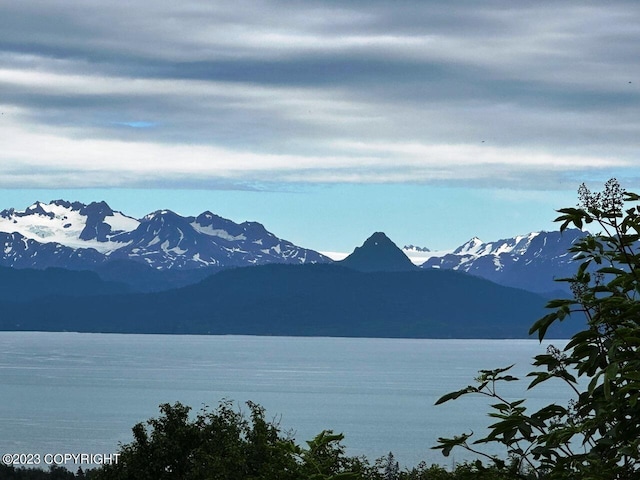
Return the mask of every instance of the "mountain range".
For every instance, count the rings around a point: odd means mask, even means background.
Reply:
[[[3,248],[0,258],[0,266],[41,269],[55,267],[77,270],[95,270],[103,279],[127,283],[133,290],[150,291],[172,288],[196,282],[223,268],[274,263],[290,263],[294,264],[328,262],[329,258],[315,251],[299,247],[270,233],[259,222],[236,223],[206,211],[195,217],[183,217],[169,210],[158,210],[138,220],[112,209],[104,202],[84,203],[55,200],[47,204],[37,202],[23,211],[8,209],[0,212],[0,244]]]
[[[568,291],[567,283],[557,283],[556,279],[571,277],[575,272],[576,267],[572,260],[572,254],[568,251],[575,242],[586,235],[578,229],[568,229],[563,232],[537,232],[511,238],[486,243],[475,237],[453,251],[432,255],[420,267],[427,269],[449,269],[464,272],[490,280],[499,284],[519,288],[538,293],[552,293],[558,291]]]
[[[183,217],[169,210],[160,210],[137,219],[113,210],[104,202],[83,203],[55,200],[47,204],[37,202],[23,211],[8,209],[0,212],[0,266],[41,269],[55,267],[77,270],[94,270],[105,280],[123,282],[136,291],[158,291],[195,283],[224,268],[281,263],[299,264],[312,263],[328,263],[333,260],[318,252],[297,246],[274,235],[258,222],[237,223],[206,211],[195,217]],[[577,229],[563,232],[539,232],[491,242],[483,242],[475,237],[453,251],[433,252],[423,247],[407,246],[402,251],[407,255],[425,259],[419,266],[425,269],[448,269],[464,272],[487,279],[502,285],[543,293],[566,289],[565,285],[554,282],[554,278],[570,276],[574,269],[567,249],[585,234]],[[367,271],[368,255],[381,257],[368,247],[361,254],[359,246],[344,265]],[[399,262],[394,268],[410,269],[409,261],[396,251]],[[390,268],[378,265],[383,271]],[[375,233],[370,240],[375,243]]]
[[[184,217],[165,209],[136,219],[111,209],[104,201],[85,204],[58,200],[46,204],[37,202],[22,212],[12,209],[0,211],[0,239],[3,244],[0,265],[2,319],[0,329],[104,331],[158,333],[242,333],[246,334],[498,338],[527,336],[527,328],[542,312],[550,291],[559,289],[553,276],[570,276],[574,268],[567,248],[585,233],[578,231],[536,233],[488,243],[475,238],[450,252],[433,252],[421,247],[398,248],[383,232],[376,232],[343,261],[335,262],[320,253],[297,246],[274,235],[257,222],[236,223],[207,211],[195,217]],[[419,252],[427,261],[415,266],[405,253]],[[554,334],[563,336],[576,329],[567,323]]]

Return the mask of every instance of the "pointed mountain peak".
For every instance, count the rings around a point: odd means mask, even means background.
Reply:
[[[213,213],[209,210],[207,210],[198,215],[196,219],[196,220],[200,219],[205,220],[211,220],[215,218],[220,218],[219,216]]]
[[[163,209],[165,210],[158,210],[143,217],[136,231],[141,235],[140,239],[144,242],[150,241],[159,234],[159,238],[172,237],[176,235],[181,235],[180,232],[184,233],[193,231],[193,227],[194,217],[184,217],[177,213],[171,210]],[[147,235],[151,235],[151,238],[147,238]]]
[[[25,213],[32,214],[37,214],[48,215],[48,212],[44,210],[43,205],[46,205],[39,201],[36,201],[35,203],[30,206],[26,208]]]
[[[174,220],[179,219],[185,219],[179,215],[171,210],[164,209],[162,210],[157,210],[144,216],[142,220],[143,222],[147,222],[162,219]]]
[[[198,215],[195,219],[195,223],[196,223],[204,227],[215,225],[217,226],[224,225],[232,224],[232,221],[224,218],[207,210]]]
[[[386,235],[384,232],[375,232],[364,242],[363,247],[372,245],[375,246],[387,244],[395,245]]]
[[[482,240],[475,236],[452,252],[455,254],[469,254],[476,253],[477,249],[485,243]]]
[[[392,241],[382,232],[376,232],[364,242],[361,247],[357,247],[352,254],[337,263],[349,268],[365,272],[382,271],[405,271],[414,270],[417,268],[397,245]]]
[[[93,202],[87,205],[80,209],[80,214],[88,216],[93,216],[93,215],[101,217],[103,220],[105,216],[112,216],[114,212],[110,207],[104,200],[99,202]]]

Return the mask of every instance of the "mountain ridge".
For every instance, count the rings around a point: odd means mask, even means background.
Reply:
[[[297,246],[272,234],[258,222],[244,222],[239,224],[206,211],[195,217],[191,216],[184,217],[169,210],[159,210],[137,219],[112,210],[105,201],[86,203],[55,200],[47,204],[38,201],[24,210],[7,209],[0,211],[0,239],[4,244],[4,253],[0,259],[0,265],[22,268],[44,268],[68,263],[71,268],[92,268],[111,260],[132,260],[160,269],[188,269],[282,263],[328,262],[329,258],[315,251]]]
[[[336,263],[349,268],[364,272],[385,271],[411,271],[417,268],[401,249],[382,232],[374,232],[360,247],[356,247],[352,253],[344,259],[336,262]]]
[[[588,234],[576,229],[568,229],[563,232],[557,231],[541,231],[485,243],[476,236],[451,252],[445,252],[439,256],[435,251],[420,267],[426,269],[449,269],[464,272],[490,280],[497,283],[539,293],[548,293],[569,290],[566,284],[556,282],[555,279],[570,277],[576,272],[573,257],[569,250],[576,242]]]
[[[202,280],[207,275],[227,268],[275,263],[331,263],[331,259],[323,254],[297,246],[274,235],[258,222],[233,222],[207,210],[196,216],[182,216],[170,210],[157,210],[137,219],[112,209],[104,200],[87,204],[59,199],[46,204],[38,201],[21,211],[11,208],[0,211],[0,266],[41,269],[49,267],[96,271],[106,280],[125,283],[137,291],[155,291],[175,288]],[[571,276],[575,268],[567,251],[584,233],[578,230],[567,230],[562,234],[555,232],[535,232],[490,242],[474,237],[453,250],[444,252],[432,251],[425,247],[407,246],[401,250],[383,232],[376,232],[338,264],[365,271],[388,270],[413,270],[416,263],[423,269],[452,269],[485,278],[505,286],[512,286],[540,293],[567,291],[567,286],[554,282],[554,278]],[[376,237],[381,242],[376,250]]]

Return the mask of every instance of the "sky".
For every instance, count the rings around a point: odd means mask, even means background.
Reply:
[[[640,130],[640,2],[472,1],[196,1],[0,0],[0,208],[24,209],[37,200],[106,201],[115,209],[136,217],[164,208],[189,216],[208,210],[237,222],[258,221],[280,237],[314,250],[348,252],[376,231],[383,231],[400,246],[411,244],[438,249],[454,248],[474,236],[490,241],[554,227],[555,209],[576,205],[576,190],[583,181],[596,190],[610,177],[617,177],[626,189],[638,191]]]

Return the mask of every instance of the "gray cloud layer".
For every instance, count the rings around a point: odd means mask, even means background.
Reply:
[[[640,5],[635,2],[467,2],[354,2],[242,1],[224,2],[23,0],[0,5],[0,133],[4,148],[0,155],[0,184],[7,186],[92,186],[181,185],[244,186],[257,182],[422,182],[526,188],[558,188],[568,183],[572,189],[584,178],[637,177],[637,148],[639,135],[640,71],[636,48],[640,43]]]

